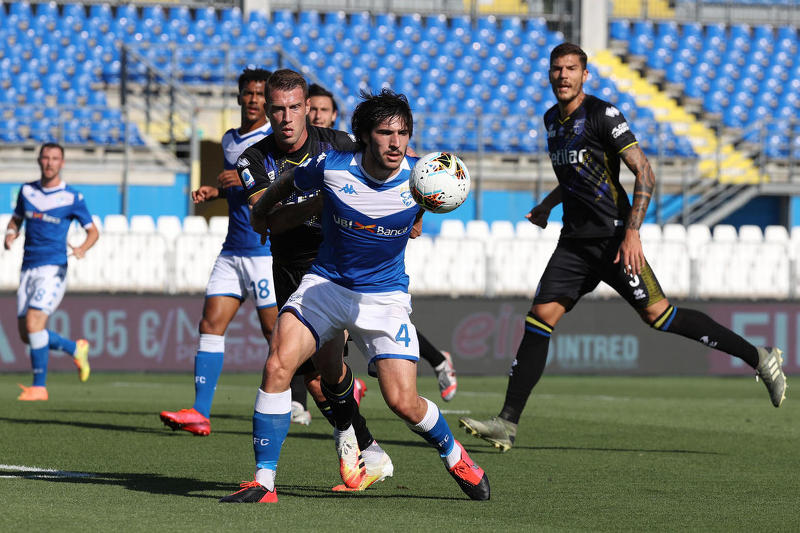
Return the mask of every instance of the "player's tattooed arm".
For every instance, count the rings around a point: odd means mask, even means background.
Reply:
[[[633,145],[621,153],[621,157],[627,166],[635,176],[635,181],[633,197],[633,204],[626,225],[626,229],[633,229],[638,230],[644,222],[646,212],[648,208],[655,186],[655,176],[647,158],[641,149],[638,145]]]
[[[635,175],[635,182],[633,200],[633,204],[625,226],[625,233],[614,262],[621,263],[625,272],[630,275],[638,275],[644,267],[646,263],[639,234],[639,230],[644,221],[645,216],[655,185],[655,177],[651,167],[646,157],[638,145],[633,145],[622,152],[621,156],[626,165]]]

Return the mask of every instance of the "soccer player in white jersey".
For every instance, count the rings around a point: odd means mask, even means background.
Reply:
[[[352,118],[353,133],[365,146],[357,153],[331,151],[307,160],[304,164],[284,172],[254,206],[252,224],[262,232],[268,231],[271,209],[296,188],[321,190],[323,197],[322,229],[323,241],[313,265],[280,313],[255,405],[253,439],[256,462],[255,480],[243,483],[240,490],[219,500],[223,502],[276,502],[275,476],[280,450],[288,432],[291,397],[289,383],[294,371],[324,343],[333,339],[343,340],[346,329],[375,368],[383,396],[390,408],[438,451],[448,471],[471,499],[488,500],[490,495],[488,478],[456,440],[436,404],[416,394],[416,364],[419,358],[416,331],[409,319],[411,309],[404,263],[405,247],[413,227],[421,222],[421,210],[412,200],[407,181],[415,159],[405,155],[414,124],[407,98],[385,89],[378,95],[364,94]],[[324,386],[334,391],[351,386],[341,374],[341,351],[328,350],[316,355]]]
[[[269,341],[277,315],[277,309],[272,277],[272,259],[268,244],[262,244],[260,236],[250,228],[247,196],[240,184],[235,164],[242,152],[271,133],[271,128],[266,115],[266,87],[270,72],[262,69],[246,69],[238,78],[239,93],[236,100],[240,106],[241,124],[238,129],[230,129],[223,135],[224,171],[216,178],[220,187],[202,186],[191,194],[195,204],[222,198],[227,199],[229,210],[228,232],[220,254],[215,263],[207,286],[202,318],[199,327],[200,339],[195,361],[195,401],[192,408],[180,410],[176,412],[162,411],[160,417],[164,424],[174,429],[181,429],[197,435],[210,435],[210,413],[216,387],[223,366],[225,331],[248,294],[253,297],[264,336]]]
[[[24,401],[48,401],[46,385],[49,349],[61,349],[72,356],[82,382],[88,381],[91,368],[88,361],[89,343],[83,339],[72,341],[46,328],[48,318],[57,308],[65,294],[67,265],[67,235],[73,218],[86,229],[87,235],[82,245],[69,247],[73,256],[81,260],[100,236],[86,205],[83,195],[62,180],[61,173],[64,163],[64,147],[54,143],[46,143],[40,149],[38,159],[41,174],[39,180],[24,184],[20,190],[14,212],[6,230],[4,246],[7,251],[19,235],[23,222],[26,226],[22,268],[17,298],[18,328],[21,340],[29,345],[33,372],[33,384],[29,388],[21,385],[22,391],[18,399]]]

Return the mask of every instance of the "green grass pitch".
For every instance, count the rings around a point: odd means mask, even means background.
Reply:
[[[712,531],[800,531],[800,401],[792,400],[793,378],[783,408],[773,409],[763,385],[750,378],[622,378],[545,376],[530,401],[518,433],[516,446],[504,455],[456,427],[460,414],[481,417],[497,414],[503,400],[506,378],[459,377],[459,391],[452,403],[441,402],[433,377],[420,377],[420,393],[437,401],[459,440],[490,476],[492,495],[490,502],[469,502],[447,473],[437,455],[386,408],[375,380],[367,379],[369,390],[362,407],[372,432],[393,458],[396,475],[362,493],[333,493],[330,488],[340,482],[330,428],[313,406],[310,427],[292,426],[283,448],[277,481],[279,501],[276,505],[222,505],[216,499],[236,489],[239,481],[252,478],[251,414],[259,376],[223,373],[216,395],[209,438],[163,428],[157,412],[191,406],[193,398],[192,376],[184,374],[97,373],[84,385],[73,374],[51,373],[48,385],[50,402],[30,403],[16,402],[16,382],[29,383],[30,375],[0,374],[0,531],[344,531]]]

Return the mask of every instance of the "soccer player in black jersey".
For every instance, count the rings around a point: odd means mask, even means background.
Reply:
[[[267,82],[267,115],[272,125],[273,133],[246,149],[237,161],[237,169],[252,206],[255,200],[285,169],[297,166],[323,152],[332,150],[357,151],[361,146],[352,135],[340,131],[312,126],[307,123],[308,105],[308,87],[304,77],[293,71],[285,69],[274,72]],[[316,256],[323,238],[317,215],[321,209],[321,198],[317,191],[310,194],[293,193],[271,217],[270,243],[273,262],[273,278],[279,310],[295,290]],[[357,443],[364,460],[366,471],[362,488],[393,474],[393,466],[389,457],[374,440],[358,410],[353,393],[355,380],[349,367],[344,364],[342,372],[346,386],[343,390],[329,390],[318,379],[319,373],[309,359],[298,369],[297,374],[304,376],[314,399],[320,410],[334,427],[338,453],[342,457],[345,446]],[[342,419],[331,405],[333,401],[346,403],[355,413],[353,418]],[[344,339],[327,342],[320,350],[342,350]]]
[[[615,289],[639,314],[643,320],[657,330],[670,332],[695,340],[744,360],[764,382],[774,406],[779,407],[785,395],[786,380],[781,367],[781,351],[776,348],[755,346],[701,312],[670,305],[643,254],[639,233],[655,184],[654,174],[626,120],[619,110],[609,103],[584,93],[583,85],[588,75],[585,52],[572,43],[563,43],[551,51],[549,79],[558,103],[545,113],[544,122],[547,133],[548,151],[559,185],[526,216],[533,223],[545,228],[551,208],[563,202],[563,227],[558,244],[542,276],[532,307],[526,317],[524,335],[511,368],[504,406],[499,415],[488,420],[461,418],[460,423],[468,432],[491,443],[502,451],[510,449],[514,440],[519,419],[529,396],[544,371],[550,338],[556,324],[580,299],[603,281]],[[620,159],[633,172],[635,181],[632,207],[619,181]]]

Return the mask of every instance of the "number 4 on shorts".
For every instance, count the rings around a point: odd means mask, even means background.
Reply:
[[[411,340],[409,336],[408,327],[407,323],[403,323],[400,327],[398,332],[395,337],[395,341],[402,342],[405,344],[405,348],[409,346]]]

